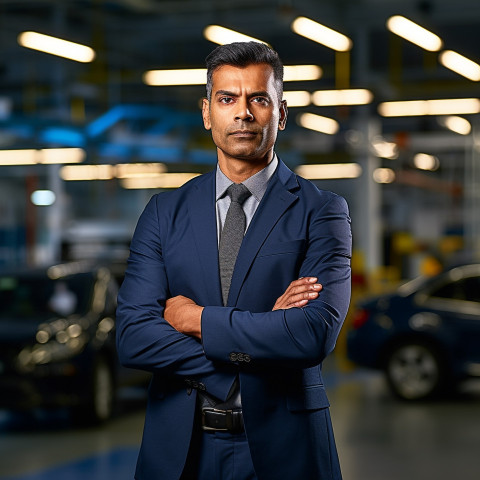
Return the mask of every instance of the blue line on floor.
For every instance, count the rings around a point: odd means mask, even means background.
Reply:
[[[12,477],[4,478],[1,480],[84,480],[87,478],[90,480],[133,480],[135,466],[138,453],[138,449],[125,447],[74,461],[69,463],[49,468],[43,471]]]

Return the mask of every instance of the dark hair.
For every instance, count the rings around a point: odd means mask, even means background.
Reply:
[[[283,92],[283,65],[277,52],[263,43],[255,42],[236,42],[220,46],[216,48],[206,57],[207,75],[207,81],[206,88],[208,101],[210,101],[212,90],[212,79],[214,71],[218,68],[224,65],[231,65],[236,67],[243,68],[253,64],[258,64],[265,63],[271,66],[273,70],[279,102],[282,100]]]

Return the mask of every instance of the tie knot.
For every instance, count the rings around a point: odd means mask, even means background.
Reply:
[[[227,192],[232,202],[238,203],[242,206],[245,201],[251,194],[251,193],[245,185],[241,184],[237,184],[233,183],[228,187]]]

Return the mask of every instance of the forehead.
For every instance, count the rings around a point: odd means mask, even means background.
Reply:
[[[276,90],[273,69],[269,64],[262,63],[260,64],[251,64],[243,68],[230,65],[224,65],[218,68],[213,72],[212,79],[212,94],[219,90],[236,91],[240,90],[251,91],[266,91],[273,95]]]

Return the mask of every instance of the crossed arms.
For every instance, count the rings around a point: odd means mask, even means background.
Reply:
[[[190,265],[195,273],[184,279],[182,296],[171,296],[172,282],[168,277],[164,253],[167,240],[160,225],[168,231],[169,216],[159,215],[158,198],[153,198],[142,215],[132,242],[128,269],[119,296],[117,312],[117,342],[120,361],[124,366],[146,370],[169,376],[195,377],[207,385],[208,391],[219,398],[225,398],[231,384],[231,352],[247,352],[254,361],[304,368],[320,363],[333,348],[348,307],[350,294],[350,264],[351,242],[348,212],[344,199],[333,197],[319,207],[309,222],[309,244],[304,254],[298,273],[301,278],[291,283],[268,311],[255,313],[237,308],[197,304],[198,299],[207,297],[206,285],[197,285],[198,264]],[[173,266],[170,260],[169,269],[182,267],[183,259]],[[318,278],[322,285],[314,288]],[[202,295],[195,295],[197,286]],[[279,283],[272,279],[272,286]],[[178,221],[189,217],[178,217]],[[265,289],[262,295],[269,295]],[[178,283],[173,290],[178,290]]]
[[[184,296],[178,295],[167,300],[164,312],[164,319],[174,328],[179,332],[188,335],[201,339],[201,320],[204,307],[198,305],[192,300]],[[317,298],[323,286],[317,282],[317,277],[305,277],[291,282],[282,296],[278,298],[272,310],[289,309],[295,307],[302,307],[306,305],[308,301]]]

